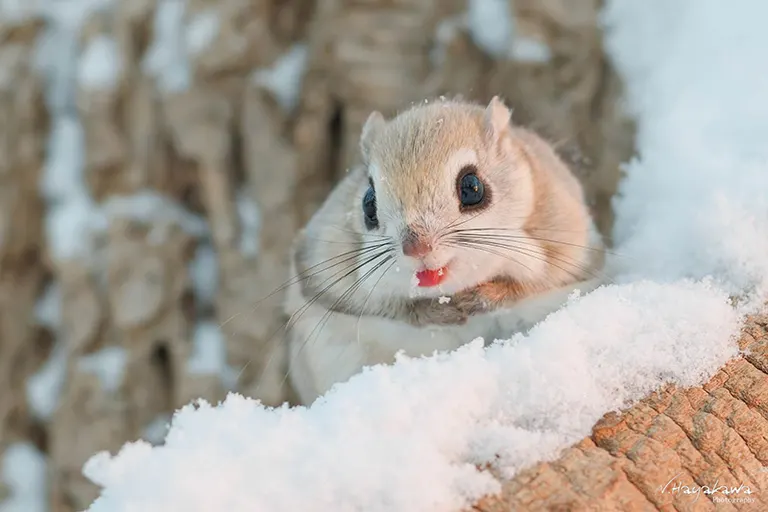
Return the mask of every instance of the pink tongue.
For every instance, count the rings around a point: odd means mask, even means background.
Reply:
[[[445,267],[441,267],[443,268],[432,270],[423,270],[416,273],[416,276],[418,280],[418,287],[431,287],[439,285],[446,277],[446,271]]]

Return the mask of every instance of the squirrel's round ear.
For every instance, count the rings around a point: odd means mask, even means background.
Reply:
[[[511,118],[511,112],[498,96],[493,96],[485,111],[485,121],[486,127],[490,135],[495,139],[508,128]]]
[[[363,126],[360,139],[360,146],[364,157],[368,156],[371,143],[376,134],[386,123],[384,116],[378,111],[372,111]]]

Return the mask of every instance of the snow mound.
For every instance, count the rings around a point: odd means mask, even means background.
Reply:
[[[739,319],[723,294],[702,283],[659,284],[644,282],[603,288],[578,300],[529,332],[485,349],[480,339],[452,353],[417,359],[402,358],[395,366],[376,366],[336,387],[309,408],[271,410],[238,395],[232,395],[217,409],[205,404],[185,407],[176,414],[164,446],[154,448],[142,441],[125,446],[115,459],[103,452],[90,460],[84,469],[87,476],[107,489],[89,510],[93,512],[138,510],[239,511],[255,510],[402,511],[458,510],[484,495],[499,490],[499,482],[474,466],[500,456],[499,464],[508,474],[543,457],[554,457],[561,448],[582,438],[605,412],[623,407],[667,381],[685,385],[698,384],[736,350],[730,338],[738,330]]]
[[[723,288],[734,294],[749,291],[758,302],[768,296],[768,165],[768,147],[764,142],[768,129],[768,68],[761,66],[768,43],[763,21],[768,15],[768,3],[757,0],[730,4],[723,2],[691,0],[676,2],[613,0],[603,14],[608,28],[606,43],[619,71],[625,76],[630,110],[639,118],[637,140],[641,156],[629,163],[616,205],[618,216],[615,238],[627,264],[624,272],[630,277],[648,277],[668,281],[683,276],[699,278],[714,274]]]

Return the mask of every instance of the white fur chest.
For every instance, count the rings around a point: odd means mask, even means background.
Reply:
[[[308,404],[331,388],[335,383],[345,381],[365,367],[380,364],[388,364],[394,361],[396,353],[401,351],[409,356],[431,355],[436,351],[450,351],[478,337],[485,337],[498,330],[496,318],[486,315],[473,317],[466,325],[418,327],[402,322],[379,317],[367,316],[360,317],[337,312],[329,313],[326,308],[314,303],[292,319],[288,337],[289,370],[291,382],[302,403]],[[300,287],[294,286],[287,291],[286,310],[290,315],[306,305],[307,300],[300,292]]]
[[[289,288],[286,299],[286,311],[290,314],[303,310],[292,318],[288,338],[288,351],[290,379],[302,403],[308,404],[327,391],[336,383],[344,382],[367,366],[392,363],[400,351],[411,357],[430,355],[437,351],[451,351],[479,337],[489,343],[497,339],[507,339],[517,332],[526,330],[562,305],[576,288],[586,292],[600,284],[595,281],[570,285],[520,302],[511,308],[471,317],[466,324],[458,326],[440,326],[418,327],[409,324],[380,317],[366,316],[359,317],[342,313],[330,312],[318,303],[305,308],[308,299],[301,294],[300,285]]]

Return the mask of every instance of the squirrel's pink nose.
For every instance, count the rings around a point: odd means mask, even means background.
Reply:
[[[403,253],[407,256],[418,258],[424,257],[432,251],[432,245],[428,243],[425,237],[419,235],[417,231],[410,227],[408,227],[405,232],[403,237],[402,246]]]
[[[432,250],[432,246],[422,240],[413,238],[409,238],[403,241],[402,246],[403,253],[407,256],[418,258],[422,257],[428,254]]]

